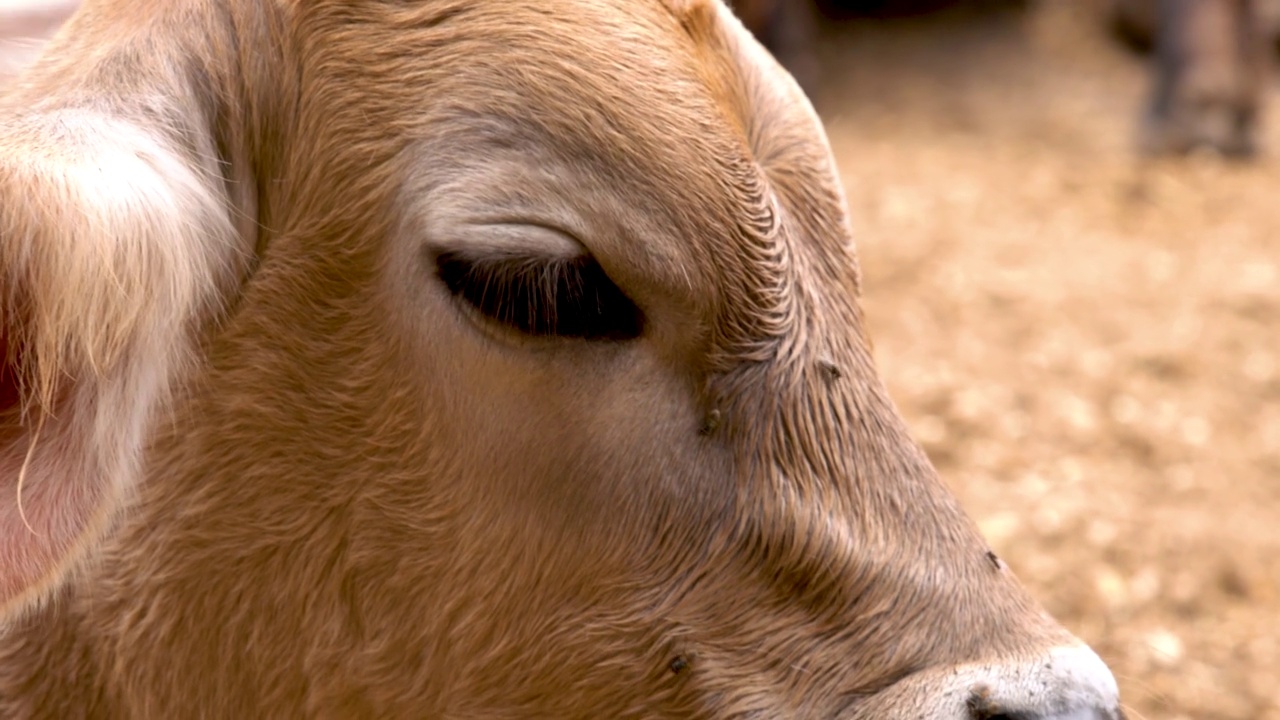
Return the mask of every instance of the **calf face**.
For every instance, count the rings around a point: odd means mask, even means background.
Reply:
[[[0,236],[7,374],[0,528],[0,593],[9,623],[0,651],[0,715],[7,717],[514,717],[1107,718],[1117,713],[1115,683],[1099,659],[1041,612],[988,549],[906,432],[873,369],[856,302],[858,275],[841,191],[820,125],[795,85],[718,2],[698,1],[549,0],[289,3],[107,0],[87,3],[0,108]]]

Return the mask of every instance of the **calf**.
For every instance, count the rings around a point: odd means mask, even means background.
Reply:
[[[857,302],[859,278],[842,191],[822,129],[800,90],[720,3],[706,0],[89,0],[0,102],[0,279],[5,357],[0,474],[0,718],[926,718],[956,720],[1117,718],[1115,681],[1098,656],[1044,614],[991,552],[908,434],[874,370]]]

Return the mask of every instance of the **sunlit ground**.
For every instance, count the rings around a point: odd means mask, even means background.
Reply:
[[[1260,165],[1238,166],[1210,157],[1142,164],[1131,151],[1137,109],[1146,90],[1146,67],[1080,20],[1079,3],[1049,2],[1026,19],[851,25],[828,32],[823,48],[828,75],[821,104],[847,188],[865,274],[865,304],[881,370],[913,430],[995,546],[1054,614],[1098,649],[1116,671],[1133,718],[1280,720],[1280,102],[1274,103],[1266,133],[1269,155]]]

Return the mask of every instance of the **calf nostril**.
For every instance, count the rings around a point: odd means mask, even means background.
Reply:
[[[1003,711],[998,704],[991,699],[991,690],[985,686],[979,686],[974,688],[966,704],[969,711],[969,720],[1034,720],[1033,716],[1022,713],[1011,713]]]
[[[1119,711],[1119,696],[1114,677],[1100,657],[1085,645],[1078,644],[1055,648],[1036,661],[1024,661],[1016,664],[983,666],[961,678],[966,684],[956,689],[966,691],[964,720],[1122,720],[1123,716]]]
[[[1034,716],[1021,713],[1009,713],[997,711],[986,710],[971,704],[969,720],[1035,720]]]
[[[967,720],[1126,720],[1123,712],[1118,711],[1109,713],[1094,709],[1079,708],[1072,711],[1048,715],[1037,712],[1018,711],[1012,712],[1001,710],[996,703],[992,702],[982,690],[977,690],[970,698],[967,704],[969,712]]]
[[[1013,714],[996,711],[990,711],[975,707],[971,703],[969,720],[1034,720],[1031,717],[1023,714]]]

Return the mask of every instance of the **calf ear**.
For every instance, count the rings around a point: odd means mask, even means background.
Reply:
[[[191,34],[191,28],[216,28],[216,18],[197,18],[186,2],[106,1],[87,4],[0,103],[0,347],[5,357],[0,373],[0,621],[46,597],[90,558],[138,480],[140,455],[151,428],[195,353],[199,326],[213,316],[244,273],[253,242],[230,218],[254,210],[236,202],[233,178],[244,159],[229,157],[223,131],[212,126],[215,118],[229,115],[216,107],[214,43]]]

